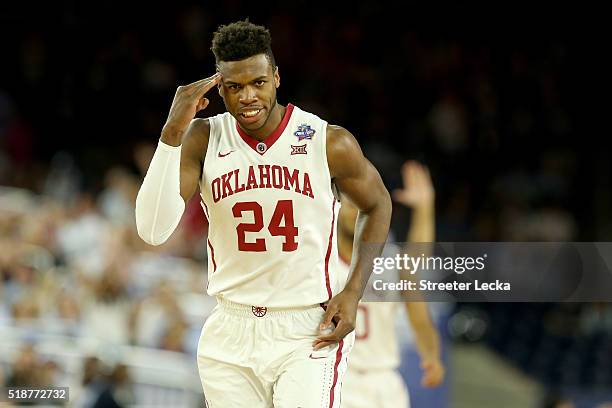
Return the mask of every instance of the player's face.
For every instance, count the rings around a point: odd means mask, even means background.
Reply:
[[[265,126],[272,111],[276,106],[276,88],[281,84],[278,70],[272,67],[265,54],[259,54],[240,61],[223,61],[218,63],[218,68],[223,77],[222,82],[219,86],[219,93],[223,97],[226,108],[236,119],[244,130],[257,131]]]

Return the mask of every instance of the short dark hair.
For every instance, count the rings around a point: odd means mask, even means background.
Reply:
[[[269,62],[274,69],[276,65],[275,60],[271,47],[271,36],[269,30],[262,26],[251,23],[247,20],[234,22],[227,25],[221,25],[214,34],[211,48],[215,56],[216,62],[223,61],[239,61],[260,54],[265,54]]]

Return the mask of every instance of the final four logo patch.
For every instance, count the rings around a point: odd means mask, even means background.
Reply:
[[[306,124],[302,124],[298,126],[298,130],[293,134],[298,138],[298,142],[302,141],[303,140],[312,140],[313,136],[314,136],[315,132],[310,126]]]

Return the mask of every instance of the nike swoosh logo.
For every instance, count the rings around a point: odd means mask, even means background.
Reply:
[[[309,357],[311,359],[323,359],[327,358],[327,356],[317,357],[313,357],[312,354],[312,352]]]
[[[233,150],[228,152],[224,154],[223,154],[220,152],[218,152],[218,157],[221,158],[226,156],[235,151],[233,151]]]

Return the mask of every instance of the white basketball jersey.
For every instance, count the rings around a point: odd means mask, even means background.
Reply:
[[[208,241],[208,293],[241,304],[271,307],[292,307],[310,305],[326,301],[343,289],[345,281],[339,280],[337,248],[335,232],[340,203],[334,195],[326,154],[326,122],[318,117],[289,104],[278,128],[261,143],[250,137],[239,128],[234,117],[227,112],[210,118],[210,134],[200,187],[204,210],[209,222]]]
[[[358,307],[355,332],[355,342],[349,358],[349,371],[355,369],[361,371],[387,369],[396,369],[401,364],[395,325],[397,315],[403,303],[395,302],[360,302]],[[342,274],[348,275],[349,265],[341,261]]]

